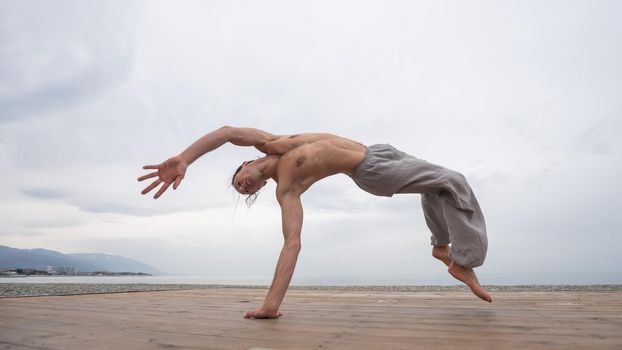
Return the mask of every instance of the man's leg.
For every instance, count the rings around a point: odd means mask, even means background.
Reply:
[[[442,201],[444,217],[447,225],[450,239],[452,243],[450,256],[452,260],[447,271],[455,278],[466,284],[475,295],[488,302],[492,302],[491,296],[486,291],[480,284],[474,271],[473,267],[481,266],[486,256],[487,242],[484,219],[474,196],[473,197],[474,202],[473,206],[474,210],[470,211],[456,208],[453,204],[448,201]]]
[[[409,160],[413,164],[410,184],[401,189],[398,193],[422,193],[422,204],[427,224],[433,234],[432,243],[435,247],[432,254],[444,262],[449,262],[448,272],[455,278],[468,285],[474,294],[490,303],[491,297],[480,285],[473,268],[482,265],[486,256],[487,246],[486,228],[484,218],[476,198],[465,178],[462,174],[446,168],[426,162]],[[448,257],[443,256],[447,251],[446,245],[451,242]]]
[[[443,209],[443,216],[447,229],[450,241],[452,242],[451,251],[452,260],[460,265],[473,268],[482,265],[485,259],[487,251],[487,238],[485,221],[478,203],[474,195],[471,196],[469,203],[472,210],[468,210],[457,208],[454,203],[443,195],[438,195]]]
[[[426,223],[432,234],[431,239],[431,243],[433,247],[432,254],[435,258],[442,261],[445,265],[449,267],[452,261],[450,257],[449,245],[450,243],[447,225],[444,218],[443,207],[437,195],[433,193],[423,193],[421,196],[421,202]]]
[[[431,194],[438,197],[437,203],[427,203],[429,209],[426,219],[434,237],[438,239],[438,245],[433,254],[441,256],[447,244],[451,242],[449,259],[442,257],[444,262],[450,262],[448,271],[456,278],[469,286],[475,295],[490,302],[490,297],[477,281],[473,268],[482,264],[485,258],[487,244],[485,226],[479,205],[474,206],[477,202],[474,194],[463,175],[457,172],[409,155],[389,145],[369,146],[371,156],[365,162],[366,170],[356,174],[353,178],[358,186],[368,192],[376,195],[389,196],[399,193],[410,193]],[[422,201],[434,200],[433,196]],[[448,232],[443,239],[443,231]]]

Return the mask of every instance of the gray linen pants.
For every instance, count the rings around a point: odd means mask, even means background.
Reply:
[[[399,150],[388,144],[377,144],[367,147],[364,159],[357,167],[351,176],[357,186],[371,194],[390,197],[397,193],[420,193],[426,223],[432,234],[431,241],[432,245],[447,245],[451,243],[450,256],[455,263],[467,267],[481,266],[485,260],[487,249],[487,238],[485,221],[478,202],[465,177],[458,172],[424,161]]]

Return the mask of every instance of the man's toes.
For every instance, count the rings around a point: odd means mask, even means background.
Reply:
[[[454,263],[452,263],[449,268],[448,271],[453,277],[466,284],[476,296],[488,302],[492,302],[492,298],[480,284],[476,277],[475,272],[471,269],[465,268]]]
[[[470,287],[473,293],[474,294],[483,300],[488,301],[486,302],[492,303],[492,299],[491,297],[481,286],[477,285],[477,286]]]

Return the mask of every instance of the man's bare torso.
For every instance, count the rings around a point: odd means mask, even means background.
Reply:
[[[288,189],[295,188],[302,193],[315,182],[326,177],[340,173],[350,175],[365,156],[365,146],[358,142],[332,134],[322,133],[304,133],[306,134],[275,136],[263,144],[254,147],[268,155],[280,155],[275,181],[281,189]]]

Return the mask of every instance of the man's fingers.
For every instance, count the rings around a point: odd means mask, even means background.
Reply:
[[[183,178],[183,176],[179,176],[177,178],[176,176],[173,186],[173,188],[175,191],[180,184]]]
[[[138,181],[142,181],[146,179],[158,176],[159,172],[155,172],[145,175],[142,176],[138,178]]]
[[[159,179],[153,181],[149,186],[142,190],[141,194],[144,194],[143,195],[149,192],[154,188],[158,186],[158,185],[163,182]]]
[[[262,311],[255,310],[251,310],[244,313],[243,316],[245,318],[266,319],[271,318],[277,318],[281,316],[283,312],[279,312],[276,316],[272,314],[266,313]]]
[[[258,313],[254,310],[250,311],[248,311],[244,313],[243,317],[246,318],[256,318]]]
[[[154,199],[156,199],[160,197],[167,189],[170,185],[170,183],[164,183],[157,193],[155,194]]]
[[[248,311],[244,313],[243,317],[246,318],[251,318],[255,317],[255,312],[253,311]]]
[[[143,166],[143,169],[158,169],[159,167],[159,165],[147,165]]]

